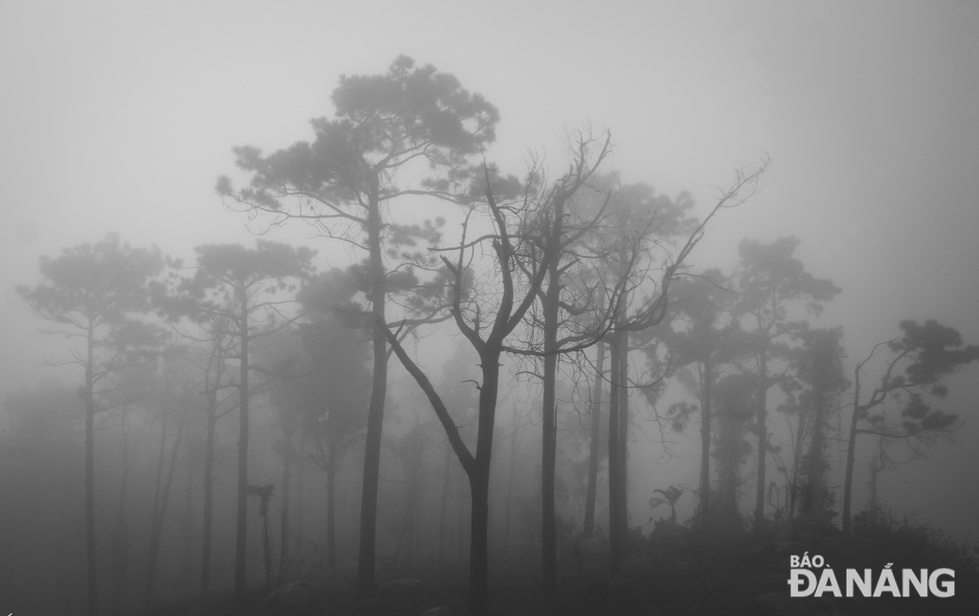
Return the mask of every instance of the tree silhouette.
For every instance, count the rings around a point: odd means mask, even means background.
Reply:
[[[911,319],[900,322],[902,336],[875,345],[868,356],[858,363],[854,371],[853,411],[851,417],[845,475],[842,526],[844,534],[849,534],[851,527],[851,503],[853,474],[858,434],[871,434],[890,439],[919,440],[952,432],[962,426],[957,415],[932,406],[928,398],[943,399],[948,391],[944,379],[979,359],[979,346],[964,344],[959,331],[930,319],[921,324]],[[864,366],[884,350],[890,354],[890,358],[886,361],[883,374],[866,399],[862,399],[863,375]],[[897,418],[883,406],[890,399],[902,409]],[[882,412],[870,413],[879,407]]]
[[[367,406],[371,380],[367,365],[370,358],[370,323],[364,323],[365,319],[354,314],[351,303],[355,291],[340,272],[330,271],[317,276],[301,289],[298,299],[306,316],[298,327],[307,356],[301,377],[287,383],[287,393],[298,414],[304,433],[312,435],[313,453],[309,456],[316,466],[325,472],[327,484],[327,507],[325,520],[327,540],[327,561],[330,567],[337,565],[336,544],[336,477],[344,450],[363,427],[362,410]]]
[[[594,270],[602,255],[588,253],[586,236],[605,226],[605,211],[612,192],[594,184],[595,175],[610,152],[611,138],[608,132],[602,141],[583,135],[578,136],[570,169],[554,183],[544,198],[541,243],[539,250],[531,250],[527,257],[534,260],[548,259],[547,274],[538,292],[539,310],[529,310],[524,345],[509,344],[506,351],[534,357],[542,364],[539,373],[542,385],[542,592],[547,601],[555,593],[557,573],[557,524],[555,502],[557,435],[556,382],[561,356],[582,350],[594,344],[608,331],[619,296],[605,297],[606,289],[594,281],[575,275],[581,270]]]
[[[654,509],[663,504],[669,505],[671,510],[671,521],[674,525],[677,523],[675,507],[679,500],[686,491],[685,489],[678,486],[669,486],[666,490],[660,489],[653,490],[653,494],[660,494],[660,497],[653,496],[649,501],[649,506]]]
[[[62,363],[76,365],[84,370],[83,396],[85,403],[85,512],[88,594],[88,609],[90,616],[97,616],[99,610],[95,526],[94,457],[94,420],[99,409],[99,388],[112,373],[145,359],[147,350],[157,347],[160,339],[159,330],[135,318],[133,314],[148,311],[150,307],[149,281],[162,270],[164,260],[158,249],[133,248],[121,242],[117,235],[111,234],[97,243],[86,243],[66,250],[57,258],[40,257],[40,270],[45,281],[34,287],[18,286],[18,291],[39,315],[64,327],[56,333],[82,341],[82,352],[72,351],[72,359]]]
[[[713,515],[718,527],[723,530],[737,531],[741,529],[742,519],[738,504],[741,481],[740,469],[751,450],[751,446],[745,439],[745,425],[754,415],[753,395],[757,391],[756,376],[736,373],[721,377],[712,396],[716,412],[718,428],[713,450],[717,473],[716,502],[713,507]]]
[[[613,238],[610,268],[622,295],[612,327],[607,338],[610,354],[609,453],[609,510],[610,568],[614,573],[620,569],[628,538],[627,496],[629,359],[631,333],[648,331],[662,323],[667,316],[671,292],[670,287],[688,258],[705,236],[707,226],[721,211],[737,207],[751,197],[757,189],[759,179],[770,163],[767,158],[752,170],[736,169],[733,180],[726,189],[718,190],[714,204],[701,222],[687,216],[692,201],[687,193],[682,193],[675,202],[662,195],[655,195],[651,187],[641,184],[630,187],[621,197],[622,216],[630,222],[618,228],[632,229],[638,222],[638,229]],[[642,273],[638,276],[630,275],[626,264],[637,256],[647,261],[646,265],[635,269]],[[638,300],[641,284],[652,281],[654,289]],[[673,251],[666,248],[675,241],[683,243]],[[658,270],[659,280],[651,281],[649,274]],[[642,250],[629,249],[622,251],[631,243]]]
[[[798,335],[803,345],[792,351],[790,363],[795,377],[786,383],[790,400],[783,409],[798,417],[789,490],[789,516],[794,515],[798,504],[798,512],[808,520],[828,522],[831,515],[831,495],[826,483],[826,473],[829,467],[826,457],[826,447],[831,417],[839,411],[835,401],[850,385],[843,372],[844,351],[842,344],[843,333],[841,328],[823,329],[811,329],[803,326]]]
[[[214,244],[197,246],[197,271],[193,277],[179,282],[179,294],[161,297],[160,303],[171,317],[188,316],[197,321],[214,321],[225,324],[229,336],[233,339],[234,350],[225,357],[238,359],[239,366],[236,386],[238,393],[239,426],[236,522],[235,592],[241,596],[246,592],[248,453],[249,438],[250,374],[255,369],[250,360],[251,343],[256,336],[267,334],[277,329],[258,331],[259,321],[284,320],[282,327],[289,321],[282,307],[294,299],[276,297],[280,292],[295,292],[297,282],[311,275],[313,251],[307,248],[295,248],[281,243],[258,240],[254,249],[237,244]]]
[[[426,196],[453,201],[465,172],[467,156],[478,153],[494,139],[499,112],[481,96],[465,90],[453,75],[439,72],[431,65],[416,67],[412,59],[402,55],[395,59],[386,74],[344,76],[331,96],[336,110],[335,119],[318,118],[311,122],[316,137],[311,143],[303,141],[265,157],[254,147],[235,147],[238,166],[251,174],[250,186],[236,191],[227,177],[219,178],[218,189],[251,215],[266,214],[275,225],[291,219],[306,221],[327,238],[343,241],[367,253],[366,263],[362,266],[363,290],[374,317],[373,346],[373,379],[369,409],[362,492],[358,589],[361,596],[373,592],[378,479],[387,377],[387,345],[383,331],[387,295],[393,290],[414,285],[413,267],[400,267],[406,262],[426,259],[415,247],[418,242],[437,240],[437,224],[406,225],[387,219],[381,204],[412,196]],[[400,187],[395,181],[423,168],[425,162],[433,175],[411,187]]]
[[[800,241],[794,237],[784,237],[766,245],[754,240],[743,240],[738,248],[741,256],[739,283],[741,297],[735,311],[750,324],[754,350],[753,354],[757,379],[755,426],[757,441],[756,497],[754,518],[757,525],[764,521],[768,442],[767,397],[769,389],[780,381],[780,377],[770,373],[770,361],[787,356],[786,340],[791,339],[798,325],[788,320],[788,310],[791,305],[801,302],[809,313],[818,314],[822,311],[822,303],[833,299],[840,291],[831,281],[814,277],[794,255]]]
[[[701,464],[698,495],[699,502],[698,509],[700,526],[706,530],[711,520],[710,503],[710,455],[714,414],[713,395],[724,366],[746,351],[742,333],[737,321],[732,320],[731,309],[738,296],[727,287],[728,281],[719,270],[707,270],[696,276],[681,278],[675,284],[673,305],[677,314],[671,322],[671,328],[664,328],[660,336],[670,351],[672,363],[678,368],[692,367],[681,373],[681,382],[687,381],[699,402],[699,407],[681,401],[670,407],[669,414],[675,423],[685,424],[690,414],[699,411],[701,418]]]
[[[429,399],[469,480],[471,495],[470,579],[469,602],[471,614],[486,615],[488,596],[488,548],[490,468],[502,355],[508,338],[521,323],[540,291],[554,252],[546,249],[540,259],[527,259],[526,254],[544,245],[539,233],[541,218],[547,214],[540,202],[527,194],[510,201],[498,202],[495,195],[516,183],[515,178],[495,179],[487,169],[485,173],[485,212],[494,231],[473,241],[466,234],[470,219],[477,214],[479,204],[474,203],[464,226],[455,261],[442,257],[452,277],[448,300],[450,314],[456,326],[479,355],[481,380],[477,385],[479,392],[477,428],[475,452],[463,441],[452,414],[426,374],[408,354],[396,336],[401,324],[393,324],[394,330],[385,328],[389,342],[400,361]],[[489,243],[493,256],[490,272],[498,279],[497,293],[481,293],[471,283],[472,254],[485,243]]]

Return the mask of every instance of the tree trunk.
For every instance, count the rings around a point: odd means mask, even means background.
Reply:
[[[327,543],[327,561],[330,568],[335,567],[337,563],[336,536],[336,473],[338,439],[332,438],[328,446],[326,474],[327,482],[327,502],[326,521]]]
[[[800,484],[802,469],[802,451],[805,447],[806,421],[805,411],[800,409],[799,419],[793,447],[792,469],[787,482],[788,507],[786,519],[791,520],[794,518],[800,494]]]
[[[211,560],[211,543],[213,508],[213,489],[214,455],[216,435],[216,422],[217,392],[216,387],[219,380],[216,378],[211,391],[208,392],[207,411],[206,444],[203,477],[203,501],[202,540],[200,593],[202,597],[206,597],[209,592]],[[220,363],[217,374],[221,373]]]
[[[818,500],[825,484],[822,461],[825,444],[824,415],[825,401],[821,393],[817,393],[814,400],[809,449],[805,462],[806,466],[806,481],[802,491],[800,509],[801,513],[810,516],[820,513]]]
[[[734,402],[728,400],[718,409],[718,431],[715,448],[718,490],[718,498],[715,508],[715,520],[724,532],[741,532],[741,519],[738,503],[739,474],[742,455],[741,449],[744,444],[742,420],[738,417]]]
[[[544,363],[543,370],[542,444],[542,593],[545,601],[552,599],[556,585],[556,518],[555,495],[556,449],[556,377],[558,362],[557,334],[561,283],[560,278],[559,259],[552,259],[548,267],[547,286],[542,302]],[[551,246],[559,246],[561,239],[561,223],[563,216],[563,199],[555,199],[554,226],[551,235]]]
[[[238,287],[239,315],[240,359],[239,394],[239,425],[236,518],[236,551],[234,587],[236,595],[243,597],[247,590],[247,499],[248,477],[249,411],[249,367],[248,347],[249,343],[247,297],[245,286]]]
[[[620,355],[619,364],[620,393],[618,402],[619,408],[618,434],[617,439],[619,445],[617,455],[617,473],[619,477],[618,490],[615,496],[618,502],[617,511],[617,531],[620,542],[620,556],[625,557],[625,549],[628,544],[628,444],[629,410],[628,370],[629,336],[628,331],[622,331],[618,351]]]
[[[406,541],[407,545],[406,561],[408,570],[413,570],[415,563],[415,545],[417,541],[417,534],[419,500],[423,487],[422,475],[423,463],[423,452],[425,444],[422,440],[423,436],[419,432],[418,439],[415,443],[411,458],[411,468],[409,490],[406,509],[409,513],[405,523],[407,537]]]
[[[446,516],[448,495],[451,476],[451,469],[450,465],[451,455],[451,447],[447,447],[445,451],[442,486],[441,490],[439,520],[438,549],[438,563],[441,565],[445,563],[445,555],[444,555],[446,531]]]
[[[121,605],[124,594],[127,588],[126,579],[128,572],[128,531],[126,519],[126,503],[128,492],[129,467],[127,423],[127,408],[123,407],[121,411],[120,424],[122,447],[122,473],[119,497],[117,505],[115,534],[113,542],[113,581],[112,612],[117,613],[121,611]]]
[[[701,377],[701,429],[700,433],[702,446],[701,455],[701,463],[699,483],[699,497],[701,530],[706,532],[710,525],[710,455],[712,412],[713,367],[709,351],[703,362],[703,373]]]
[[[98,588],[94,504],[94,421],[95,411],[94,388],[95,381],[94,370],[94,322],[90,318],[87,330],[87,353],[85,367],[85,400],[86,406],[85,429],[85,514],[88,606],[89,616],[98,616]]]
[[[193,484],[194,466],[188,462],[186,466],[185,508],[183,518],[184,523],[183,544],[181,554],[181,596],[186,597],[192,597],[191,587],[192,571],[191,556],[194,537],[193,519],[194,499],[195,490]]]
[[[512,423],[510,437],[510,456],[508,472],[507,488],[504,515],[504,526],[501,557],[505,560],[508,558],[510,537],[510,522],[511,516],[513,487],[516,463],[516,453],[518,416],[515,404],[512,415]]]
[[[146,584],[146,602],[148,608],[155,597],[155,579],[159,553],[159,548],[163,530],[163,525],[168,507],[174,473],[176,466],[178,452],[185,424],[186,412],[186,407],[181,414],[175,438],[171,447],[169,466],[166,477],[160,489],[160,496],[159,507],[154,513],[148,553],[148,562]]]
[[[260,496],[260,515],[263,521],[262,543],[265,568],[265,585],[262,591],[267,592],[271,591],[272,581],[271,524],[269,518],[269,506],[271,498],[271,489],[270,489],[266,495]],[[270,484],[268,488],[273,488]]]
[[[597,343],[596,373],[591,393],[591,426],[589,446],[589,461],[588,480],[583,529],[583,537],[588,538],[594,535],[594,522],[597,494],[598,473],[600,453],[600,429],[601,421],[600,414],[602,401],[604,373],[605,347],[604,343]]]
[[[290,502],[290,485],[293,445],[292,444],[292,431],[291,426],[287,426],[289,419],[283,417],[283,435],[285,442],[282,477],[282,496],[280,542],[280,555],[278,575],[278,583],[281,584],[289,580],[290,576],[289,568],[290,554],[289,506]]]
[[[149,608],[154,597],[154,590],[156,559],[159,538],[157,533],[160,525],[161,511],[160,505],[163,482],[163,476],[165,464],[167,430],[168,426],[169,412],[168,398],[170,393],[169,388],[169,374],[164,377],[160,432],[155,473],[154,492],[150,522],[150,540],[148,550],[148,560],[144,590],[144,603]]]
[[[383,418],[386,394],[387,368],[387,345],[383,329],[385,321],[386,279],[381,242],[382,223],[379,205],[378,179],[375,174],[371,179],[367,224],[370,274],[372,287],[370,291],[373,317],[373,370],[372,391],[368,411],[361,505],[358,580],[357,588],[359,596],[369,596],[373,593],[375,580],[376,522]]]
[[[400,527],[392,558],[394,565],[400,567],[401,548],[405,546],[404,569],[412,570],[414,556],[413,551],[415,536],[415,525],[418,495],[421,489],[420,480],[423,444],[417,427],[404,438],[413,440],[405,441],[412,447],[408,453],[409,458],[406,462],[408,466],[408,478],[405,496],[403,500],[405,504],[401,519]]]
[[[868,506],[868,510],[873,516],[877,516],[880,510],[878,495],[878,479],[880,472],[884,470],[886,466],[885,457],[885,446],[883,437],[879,437],[878,444],[878,454],[877,459],[871,461],[869,466],[870,474],[870,480],[869,484],[870,496]]]
[[[859,403],[860,389],[860,374],[859,369],[855,370],[853,408],[850,429],[848,437],[848,445],[844,484],[842,520],[842,532],[845,536],[849,536],[851,532],[851,510],[852,486],[855,458],[857,429],[860,414],[863,410]]]
[[[467,473],[461,472],[458,476],[458,517],[457,521],[458,539],[457,545],[458,549],[458,565],[463,566],[467,561],[466,546],[467,546],[465,534],[467,530],[465,520],[466,520],[465,501],[464,494],[467,482],[469,479]]]
[[[306,477],[305,474],[305,462],[304,457],[305,445],[303,437],[301,432],[299,447],[300,458],[299,458],[296,497],[294,502],[295,508],[295,517],[293,537],[295,553],[298,560],[302,562],[302,558],[304,530],[305,486]]]
[[[619,523],[621,501],[618,497],[619,492],[624,490],[619,467],[621,444],[620,440],[621,432],[618,424],[622,421],[620,399],[624,394],[622,382],[621,354],[619,350],[622,343],[622,331],[613,331],[609,337],[610,375],[609,428],[608,440],[609,476],[609,568],[614,573],[618,573],[621,567],[624,545],[624,538],[620,532]]]
[[[736,461],[726,460],[720,458],[716,467],[718,492],[718,507],[715,511],[719,527],[726,531],[732,528],[736,512],[733,503],[735,499],[737,478],[736,473]],[[715,451],[719,458],[724,451],[731,449],[729,441],[732,436],[734,420],[722,411],[718,416],[718,424],[719,432]]]
[[[486,616],[488,608],[488,541],[489,519],[489,483],[496,406],[498,394],[500,359],[501,352],[497,344],[479,353],[483,378],[480,390],[477,441],[473,470],[469,475],[471,492],[470,565],[470,581],[469,606],[471,616]]]
[[[475,616],[486,616],[488,609],[488,540],[489,468],[482,469],[478,462],[476,470],[470,478],[470,483],[472,502],[471,517],[470,558],[470,586],[469,601],[470,615]]]
[[[763,523],[765,518],[766,473],[767,461],[767,400],[768,382],[767,357],[763,356],[759,363],[759,383],[757,395],[756,420],[757,454],[757,485],[754,518],[756,527],[760,527]]]

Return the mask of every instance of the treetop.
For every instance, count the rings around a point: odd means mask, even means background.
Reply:
[[[115,322],[124,318],[126,313],[146,309],[150,303],[146,287],[148,280],[162,270],[165,261],[158,248],[134,248],[122,242],[117,234],[111,233],[97,243],[84,243],[64,250],[60,256],[52,258],[43,255],[40,259],[40,271],[46,280],[32,289],[26,286],[18,287],[18,291],[34,309],[50,320],[68,324],[79,324],[74,316],[83,315],[89,320],[96,319],[102,322]]]

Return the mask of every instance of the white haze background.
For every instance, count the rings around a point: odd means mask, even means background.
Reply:
[[[487,157],[518,174],[530,148],[560,164],[563,136],[587,123],[612,130],[615,146],[613,164],[628,181],[647,181],[666,194],[690,189],[704,210],[714,185],[726,185],[735,165],[756,163],[766,152],[774,159],[760,196],[717,221],[696,255],[696,265],[731,269],[743,236],[769,241],[786,234],[802,237],[799,255],[813,274],[831,279],[844,290],[818,323],[844,326],[851,362],[864,356],[874,343],[894,336],[901,318],[937,318],[979,343],[979,202],[979,4],[966,1],[838,1],[810,3],[761,0],[694,2],[190,2],[45,2],[6,0],[0,7],[0,296],[0,393],[34,386],[46,369],[37,363],[59,350],[61,342],[35,333],[40,326],[12,288],[37,281],[37,258],[115,231],[134,245],[159,244],[164,251],[187,258],[198,243],[253,241],[242,215],[227,212],[213,189],[217,175],[234,171],[231,146],[249,144],[271,150],[309,137],[308,119],[331,114],[330,94],[341,74],[381,73],[400,52],[456,75],[468,89],[481,92],[502,111],[497,140]],[[979,532],[978,446],[976,372],[954,380],[947,408],[968,418],[956,445],[935,449],[935,459],[885,474],[885,502],[962,536]],[[635,452],[631,478],[645,465],[651,487],[666,487],[677,465],[696,473],[694,447],[684,460],[658,466]],[[299,227],[271,234],[330,252]],[[641,509],[649,492],[637,491]]]

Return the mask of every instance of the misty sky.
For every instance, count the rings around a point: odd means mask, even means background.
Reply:
[[[0,6],[0,217],[1,393],[34,384],[40,371],[35,364],[58,343],[33,335],[38,326],[12,288],[36,280],[37,257],[117,231],[133,245],[158,244],[167,252],[189,258],[192,246],[207,242],[252,241],[244,217],[227,211],[213,190],[217,175],[234,171],[231,146],[249,144],[271,150],[310,136],[308,119],[331,114],[330,94],[341,74],[381,73],[400,52],[454,74],[501,109],[498,139],[486,156],[518,175],[530,148],[561,165],[563,136],[587,124],[612,130],[615,147],[613,164],[628,181],[645,181],[670,194],[689,189],[705,211],[714,185],[726,185],[736,164],[754,165],[766,152],[774,160],[761,194],[741,209],[725,213],[701,247],[696,264],[731,269],[741,237],[801,236],[800,255],[813,274],[831,279],[844,290],[819,323],[845,326],[850,360],[862,358],[874,343],[894,336],[901,318],[937,318],[979,343],[979,241],[979,36],[979,4],[965,1],[709,2],[511,2],[45,2],[6,0]],[[919,502],[908,505],[940,523],[979,533],[971,511],[979,506],[979,488],[970,476],[979,464],[975,375],[955,381],[948,409],[972,415],[956,446],[936,451],[936,466],[902,469]],[[300,229],[274,238],[301,239]]]

